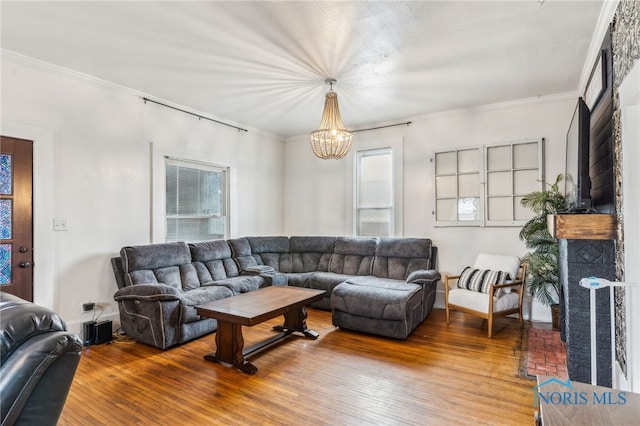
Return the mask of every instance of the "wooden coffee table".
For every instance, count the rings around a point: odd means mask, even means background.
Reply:
[[[320,290],[282,286],[273,286],[196,306],[197,314],[201,316],[216,319],[218,324],[215,340],[217,352],[203,356],[207,361],[230,363],[243,372],[254,375],[257,369],[253,364],[245,360],[245,356],[250,354],[286,337],[295,332],[299,332],[308,338],[315,339],[319,336],[317,332],[307,329],[306,322],[307,315],[305,307],[310,304],[321,299],[326,291]],[[272,327],[281,333],[245,349],[241,326],[252,326],[273,318],[280,315],[284,315],[284,325]]]

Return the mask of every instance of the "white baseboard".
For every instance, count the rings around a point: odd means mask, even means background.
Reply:
[[[632,391],[631,384],[627,379],[624,373],[620,367],[620,365],[616,360],[613,367],[614,371],[612,382],[612,388],[624,391]]]

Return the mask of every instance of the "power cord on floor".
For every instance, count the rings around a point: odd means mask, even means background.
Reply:
[[[117,329],[119,330],[114,331],[112,335],[112,342],[110,343],[122,343],[131,344],[136,343],[134,339],[126,335],[122,329]]]

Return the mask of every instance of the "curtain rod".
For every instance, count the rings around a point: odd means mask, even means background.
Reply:
[[[352,133],[373,130],[381,129],[391,127],[399,126],[404,125],[408,126],[412,124],[412,123],[413,122],[410,121],[406,122],[394,124],[382,126],[370,128],[365,129],[351,130]]]
[[[243,128],[239,127],[220,121],[204,116],[188,111],[169,105],[144,97],[142,98],[145,103],[150,102],[172,109],[194,116],[198,117],[199,120],[204,119],[229,127],[236,129],[239,131],[248,132],[248,130]]]

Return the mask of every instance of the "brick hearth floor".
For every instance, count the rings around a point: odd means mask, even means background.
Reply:
[[[563,379],[568,377],[566,362],[566,350],[565,343],[561,340],[559,331],[532,327],[528,329],[527,346],[525,361],[526,375],[533,377],[539,375],[554,376]]]

